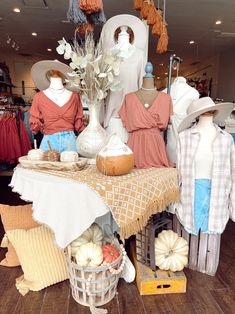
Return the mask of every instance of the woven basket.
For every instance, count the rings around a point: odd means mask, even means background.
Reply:
[[[113,299],[116,293],[119,278],[121,273],[117,274],[111,273],[107,265],[94,268],[85,268],[80,266],[76,264],[71,256],[70,251],[70,247],[67,248],[66,255],[70,284],[72,291],[72,295],[76,302],[82,305],[92,307],[101,306],[107,303]],[[123,257],[123,253],[119,244],[118,248],[120,255],[114,262],[109,265],[114,269],[118,269],[121,265]],[[89,276],[92,276],[89,287],[87,286]]]

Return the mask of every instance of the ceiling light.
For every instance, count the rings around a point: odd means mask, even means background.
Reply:
[[[160,78],[161,77],[157,77],[158,81]]]
[[[164,64],[162,63],[160,64],[158,65],[160,66],[164,66]]]
[[[51,48],[47,48],[47,51],[51,52],[53,50]]]
[[[37,33],[36,32],[32,32],[32,36],[37,36]]]
[[[190,44],[194,44],[195,43],[192,39],[189,43]]]
[[[18,8],[14,8],[13,11],[16,13],[20,13],[22,11]]]
[[[214,23],[217,25],[223,24],[222,23],[222,21],[220,20],[218,20]]]
[[[168,75],[167,71],[166,73],[165,71],[165,75]]]

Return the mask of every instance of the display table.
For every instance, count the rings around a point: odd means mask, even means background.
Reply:
[[[18,192],[24,200],[33,202],[33,215],[34,219],[43,224],[47,225],[54,233],[57,244],[62,248],[66,247],[68,244],[79,236],[94,222],[96,218],[105,215],[110,211],[120,229],[120,237],[127,238],[141,230],[145,225],[152,214],[163,211],[169,203],[178,201],[179,195],[177,180],[177,169],[166,168],[135,169],[129,174],[122,176],[111,177],[100,174],[94,165],[90,165],[84,170],[75,172],[39,170],[34,170],[24,169],[19,165],[15,170],[10,184],[14,192]]]

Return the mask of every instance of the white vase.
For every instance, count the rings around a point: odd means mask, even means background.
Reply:
[[[95,158],[97,154],[106,143],[108,138],[107,132],[105,130],[101,125],[99,121],[100,107],[101,109],[101,103],[91,103],[88,105],[89,111],[89,122],[87,126],[81,133],[77,138],[77,140],[76,144],[79,155],[89,158]]]

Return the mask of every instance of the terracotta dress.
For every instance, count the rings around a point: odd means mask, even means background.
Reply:
[[[134,153],[135,165],[138,168],[161,167],[171,167],[174,165],[168,161],[166,152],[165,143],[163,138],[160,132],[164,130],[167,127],[170,117],[173,113],[173,109],[171,97],[164,93],[160,92],[149,109],[146,109],[134,92],[126,95],[122,106],[119,112],[119,115],[123,122],[123,124],[129,133],[128,145]]]

